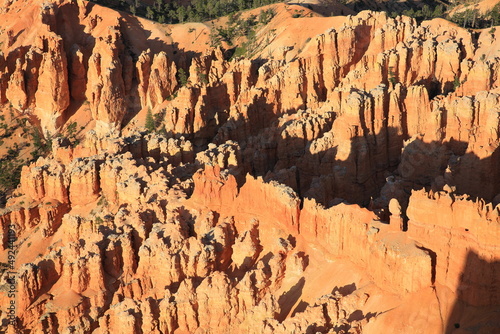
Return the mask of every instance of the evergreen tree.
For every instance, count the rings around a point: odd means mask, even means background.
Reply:
[[[488,14],[489,17],[491,22],[491,26],[495,26],[500,24],[500,4],[498,4],[494,6],[494,7]]]
[[[161,11],[162,10],[163,0],[155,0],[154,4],[155,8],[157,11]]]
[[[188,82],[188,78],[186,73],[184,69],[183,68],[179,68],[178,73],[177,72],[179,82],[181,86],[185,86]]]
[[[148,109],[148,111],[146,115],[145,123],[145,127],[150,134],[156,130],[154,118],[152,114],[151,109]]]
[[[432,17],[435,18],[439,17],[443,17],[444,11],[443,5],[439,5],[437,6],[436,6],[432,14]]]
[[[151,19],[149,20],[153,20],[155,16],[155,14],[152,8],[148,6],[146,9],[146,18]]]
[[[183,23],[186,17],[186,8],[182,5],[177,8],[177,18],[179,22]]]
[[[430,7],[427,4],[423,6],[421,11],[422,15],[425,20],[431,18],[432,18],[432,11]]]

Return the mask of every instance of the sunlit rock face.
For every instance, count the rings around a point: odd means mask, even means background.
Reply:
[[[13,115],[53,140],[48,153],[22,168],[20,186],[10,194],[0,219],[0,327],[14,333],[227,333],[438,333],[473,330],[486,333],[499,324],[500,230],[499,86],[498,42],[493,29],[470,31],[440,19],[418,23],[408,17],[387,18],[387,14],[367,11],[344,17],[321,17],[300,6],[275,4],[276,16],[266,25],[256,26],[257,41],[266,44],[250,58],[230,58],[232,51],[208,46],[209,27],[201,24],[163,26],[81,0],[45,2],[22,0],[5,2],[0,8],[2,52],[0,59],[0,98],[2,115]],[[15,306],[15,318],[9,326],[11,300]],[[16,293],[8,294],[14,272]],[[12,236],[17,249],[11,262]],[[14,142],[23,136],[15,134],[7,139]],[[300,9],[303,17],[292,17]]]

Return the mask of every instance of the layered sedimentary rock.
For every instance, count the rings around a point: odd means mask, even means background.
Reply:
[[[23,167],[20,185],[0,214],[0,246],[3,262],[7,263],[10,227],[15,226],[18,250],[12,269],[17,273],[16,324],[18,330],[41,332],[116,333],[198,333],[302,333],[448,332],[458,327],[472,329],[497,326],[499,257],[499,125],[498,62],[494,30],[471,32],[437,19],[419,24],[407,17],[388,18],[385,13],[365,12],[333,21],[329,30],[305,41],[300,51],[285,47],[281,59],[228,59],[229,52],[216,47],[201,54],[175,54],[163,40],[150,38],[130,16],[122,16],[84,1],[61,2],[39,6],[27,0],[1,7],[10,32],[0,63],[0,98],[6,110],[29,117],[46,133],[58,132],[75,110],[88,118],[78,142],[54,138],[50,154]],[[9,17],[24,4],[34,23],[24,31]],[[153,113],[157,134],[135,129],[148,109]],[[9,305],[7,271],[2,271],[0,305]],[[285,5],[278,5],[277,20],[294,19]],[[0,318],[5,319],[7,308],[1,307]],[[471,316],[481,309],[481,318]]]

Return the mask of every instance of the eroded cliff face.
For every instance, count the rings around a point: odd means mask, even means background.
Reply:
[[[0,65],[0,98],[5,108],[38,121],[44,133],[56,133],[76,114],[87,118],[78,146],[55,138],[50,154],[22,168],[21,184],[0,214],[0,250],[6,260],[9,244],[9,226],[15,225],[18,250],[13,270],[17,273],[16,324],[17,331],[57,333],[69,330],[79,333],[313,333],[448,332],[457,329],[497,327],[500,228],[499,128],[498,51],[494,31],[467,31],[438,19],[418,25],[408,17],[389,18],[383,13],[367,12],[331,20],[330,29],[307,40],[301,50],[286,49],[281,58],[228,59],[228,53],[217,47],[198,55],[173,49],[165,40],[152,38],[139,27],[146,24],[152,37],[158,34],[153,25],[82,1],[58,1],[40,5],[28,0],[5,3],[1,9],[7,33]],[[162,133],[146,133],[141,116],[150,108]],[[263,31],[292,18],[286,6],[279,4],[277,16]],[[7,308],[0,308],[1,330],[7,327]],[[10,305],[5,288],[0,295],[1,305]],[[0,281],[8,288],[8,272],[3,270]],[[26,13],[19,22],[12,19],[13,13]]]
[[[110,9],[100,8],[86,1],[56,1],[41,3],[34,1],[9,1],[2,6],[2,14],[6,21],[3,26],[8,40],[4,44],[0,72],[5,83],[2,87],[3,102],[8,103],[18,112],[31,114],[36,116],[44,133],[56,134],[78,106],[84,103],[89,105],[91,119],[108,125],[106,129],[120,128],[126,114],[145,106],[153,107],[170,96],[177,86],[175,65],[165,52],[172,54],[172,47],[153,55],[148,46],[146,31],[140,31],[141,24],[136,18],[120,16]],[[21,12],[23,17],[20,21],[16,14]]]

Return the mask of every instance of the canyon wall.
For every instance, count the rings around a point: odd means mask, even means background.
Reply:
[[[498,324],[499,230],[499,50],[495,30],[467,31],[441,19],[417,23],[411,18],[367,11],[341,18],[314,18],[331,28],[311,35],[300,50],[285,48],[281,57],[230,58],[230,51],[217,47],[198,52],[180,49],[160,26],[80,0],[43,2],[7,0],[0,10],[3,39],[0,67],[2,111],[26,118],[45,135],[62,133],[74,119],[80,122],[79,144],[54,137],[50,153],[23,167],[20,184],[0,213],[0,250],[5,264],[9,248],[9,226],[16,226],[17,254],[12,270],[16,271],[16,330],[25,332],[132,333],[220,333],[222,327],[228,333],[353,333],[450,332],[457,329],[489,328]],[[258,41],[275,25],[304,20],[293,18],[288,5],[280,4],[273,22],[259,28]],[[9,305],[7,270],[1,271],[1,305]],[[156,130],[149,133],[142,126],[148,109],[155,116]],[[0,333],[6,331],[8,309],[0,308]],[[273,42],[276,49],[282,47],[279,35]]]

